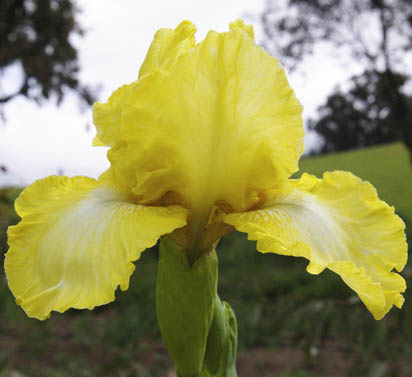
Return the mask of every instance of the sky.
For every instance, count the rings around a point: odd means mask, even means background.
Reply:
[[[226,31],[230,22],[240,17],[255,26],[256,39],[258,43],[263,39],[256,16],[263,8],[265,0],[172,0],[152,0],[148,1],[124,0],[78,0],[77,4],[82,11],[77,20],[86,31],[86,36],[74,40],[79,52],[81,69],[80,79],[86,84],[99,85],[98,100],[104,102],[113,91],[122,84],[134,81],[155,32],[162,27],[176,27],[184,18],[194,22],[198,28],[197,40],[201,40],[210,29]],[[39,106],[19,97],[5,106],[6,122],[0,122],[0,166],[7,167],[7,174],[0,172],[0,186],[25,185],[50,174],[85,175],[96,177],[109,166],[106,156],[106,149],[102,147],[92,147],[91,143],[95,133],[92,121],[90,107],[81,114],[77,97],[69,94],[59,108],[52,101]],[[307,59],[301,70],[288,75],[290,83],[304,107],[304,120],[314,114],[317,107],[324,101],[325,97],[340,81],[358,72],[353,64],[350,71],[346,61],[338,63],[330,57],[330,52],[320,50],[316,55]],[[4,72],[0,93],[12,92],[20,83],[19,66],[12,66]],[[309,135],[305,140],[307,150],[316,145],[316,137]]]

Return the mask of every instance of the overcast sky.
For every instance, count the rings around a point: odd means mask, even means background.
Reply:
[[[78,0],[78,4],[82,11],[78,21],[86,30],[86,37],[76,40],[79,51],[82,70],[81,77],[84,83],[93,85],[101,84],[98,101],[106,101],[111,92],[124,83],[128,83],[136,79],[138,70],[156,30],[163,27],[175,28],[183,19],[188,19],[195,23],[198,29],[197,40],[203,39],[208,30],[213,29],[220,31],[227,31],[228,23],[240,17],[255,25],[257,41],[261,41],[261,34],[258,26],[250,15],[257,14],[263,9],[264,0],[170,0],[152,0],[148,1],[126,0]],[[0,123],[0,165],[6,166],[8,170],[7,174],[0,173],[0,186],[12,184],[25,185],[50,174],[63,173],[70,176],[77,175],[85,175],[96,177],[108,166],[105,148],[90,146],[95,133],[91,118],[91,109],[87,109],[84,114],[80,114],[77,99],[69,95],[58,109],[53,102],[40,107],[19,97],[5,106],[7,123]],[[327,59],[328,53],[321,52],[316,56],[308,59],[301,71],[288,76],[290,81],[304,107],[304,118],[314,114],[316,108],[337,83],[356,72],[356,67],[349,71],[345,62],[337,63],[331,59]],[[12,91],[20,82],[19,67],[10,67],[2,78],[2,92]],[[305,142],[310,146],[316,142],[311,136]]]

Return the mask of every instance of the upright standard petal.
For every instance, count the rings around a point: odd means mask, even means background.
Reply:
[[[178,193],[189,208],[195,212],[210,208],[217,202],[224,202],[237,211],[245,210],[256,201],[258,192],[272,188],[289,177],[297,168],[298,160],[303,150],[303,131],[301,115],[302,108],[289,85],[284,71],[279,62],[253,41],[253,29],[240,21],[231,24],[231,30],[226,33],[209,32],[205,40],[189,49],[189,40],[172,35],[170,31],[158,34],[150,50],[139,80],[129,85],[127,97],[121,99],[121,107],[113,108],[115,98],[111,98],[108,103],[94,105],[94,115],[99,129],[103,127],[118,127],[121,131],[119,137],[113,137],[108,156],[112,164],[111,169],[117,185],[123,191],[130,190],[144,203],[154,203],[168,192]],[[101,126],[102,113],[108,119],[116,119],[116,126],[112,123]],[[159,64],[153,54],[163,56]],[[111,131],[102,129],[100,133],[109,135]],[[184,27],[191,30],[187,22]]]
[[[137,260],[143,250],[154,245],[160,236],[186,224],[186,210],[177,206],[165,208],[143,206],[130,203],[120,194],[109,187],[100,185],[96,180],[84,177],[71,178],[52,176],[35,182],[24,191],[16,202],[16,210],[23,220],[17,225],[9,228],[9,250],[6,255],[5,268],[10,288],[16,298],[16,302],[23,307],[28,316],[43,319],[48,318],[52,310],[62,312],[69,308],[92,308],[112,301],[118,285],[123,291],[128,288],[130,276],[134,269],[133,261]]]
[[[157,31],[155,35],[146,57],[139,71],[139,77],[159,69],[165,69],[176,61],[180,54],[193,47],[195,43],[195,39],[194,35],[196,31],[195,26],[188,21],[183,21],[174,29],[164,28]],[[115,91],[104,105],[100,103],[95,103],[93,107],[93,119],[97,130],[97,134],[93,141],[93,146],[114,146],[121,142],[121,126],[122,122],[121,117],[123,106],[127,101],[131,87],[128,85],[123,85]]]
[[[347,172],[325,173],[322,180],[304,173],[300,180],[291,180],[288,188],[281,191],[268,193],[262,200],[260,209],[244,213],[235,213],[227,215],[224,221],[240,231],[248,233],[248,239],[257,240],[257,249],[263,253],[270,252],[307,258],[310,262],[306,271],[316,274],[327,268],[339,274],[342,278],[358,295],[377,320],[381,318],[394,306],[401,307],[404,300],[402,294],[406,288],[404,279],[392,270],[402,270],[407,260],[407,248],[403,222],[385,202],[381,201],[372,185]]]
[[[190,21],[183,21],[174,29],[164,28],[157,31],[155,35],[145,59],[139,71],[139,77],[159,69],[167,70],[177,59],[180,55],[182,53],[194,47],[195,43],[195,37],[196,27]]]

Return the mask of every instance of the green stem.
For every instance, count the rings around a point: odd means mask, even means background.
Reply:
[[[185,252],[170,239],[162,238],[160,245],[158,275],[156,293],[156,309],[158,322],[163,340],[174,363],[179,376],[184,377],[198,376],[202,370],[208,335],[213,317],[218,278],[217,257],[215,251],[202,256],[190,267]]]
[[[217,284],[218,276],[216,251],[198,257],[193,265],[189,265],[186,253],[170,239],[161,239],[156,294],[156,308],[158,321],[164,342],[175,365],[178,377],[236,377],[237,327],[235,316],[233,311],[227,303],[221,301],[217,293]]]

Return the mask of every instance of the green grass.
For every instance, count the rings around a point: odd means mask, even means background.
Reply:
[[[407,150],[400,142],[392,144],[367,148],[348,152],[344,152],[322,156],[311,157],[302,159],[300,165],[301,172],[306,172],[321,177],[324,171],[343,170],[350,171],[363,179],[371,182],[377,189],[380,198],[396,208],[396,211],[408,219],[412,220],[412,168]]]
[[[410,158],[407,150],[402,143],[393,143],[391,144],[344,152],[322,156],[318,156],[302,159],[300,163],[300,173],[305,172],[312,174],[320,178],[325,171],[342,170],[350,171],[361,178],[370,182],[376,187],[379,197],[390,205],[395,207],[396,212],[408,225],[406,230],[408,239],[412,239],[412,167]]]
[[[395,309],[381,321],[375,321],[354,293],[333,273],[326,271],[318,276],[306,274],[306,260],[276,255],[264,255],[256,252],[254,243],[246,241],[244,235],[233,233],[221,241],[218,248],[219,262],[219,291],[222,298],[230,302],[236,313],[239,325],[240,367],[239,377],[265,376],[270,377],[371,376],[405,377],[412,374],[412,293],[406,291],[406,301],[403,310]],[[171,364],[160,338],[156,323],[154,301],[157,264],[157,250],[153,249],[145,252],[137,264],[128,292],[117,292],[115,302],[92,311],[69,311],[63,314],[53,314],[50,320],[43,322],[26,318],[8,290],[4,273],[0,273],[0,376],[11,376],[13,371],[27,377],[100,377],[115,376],[164,377]],[[323,172],[337,169],[350,171],[374,184],[381,198],[393,205],[408,225],[407,231],[411,235],[412,213],[412,173],[406,151],[399,143],[374,148],[332,155],[302,159],[301,170],[320,176]],[[5,231],[7,225],[19,220],[11,207],[19,190],[0,190],[0,251],[5,251],[6,244]],[[409,265],[402,274],[412,286],[412,269]],[[314,346],[320,353],[313,352]],[[336,371],[338,361],[341,367]]]

